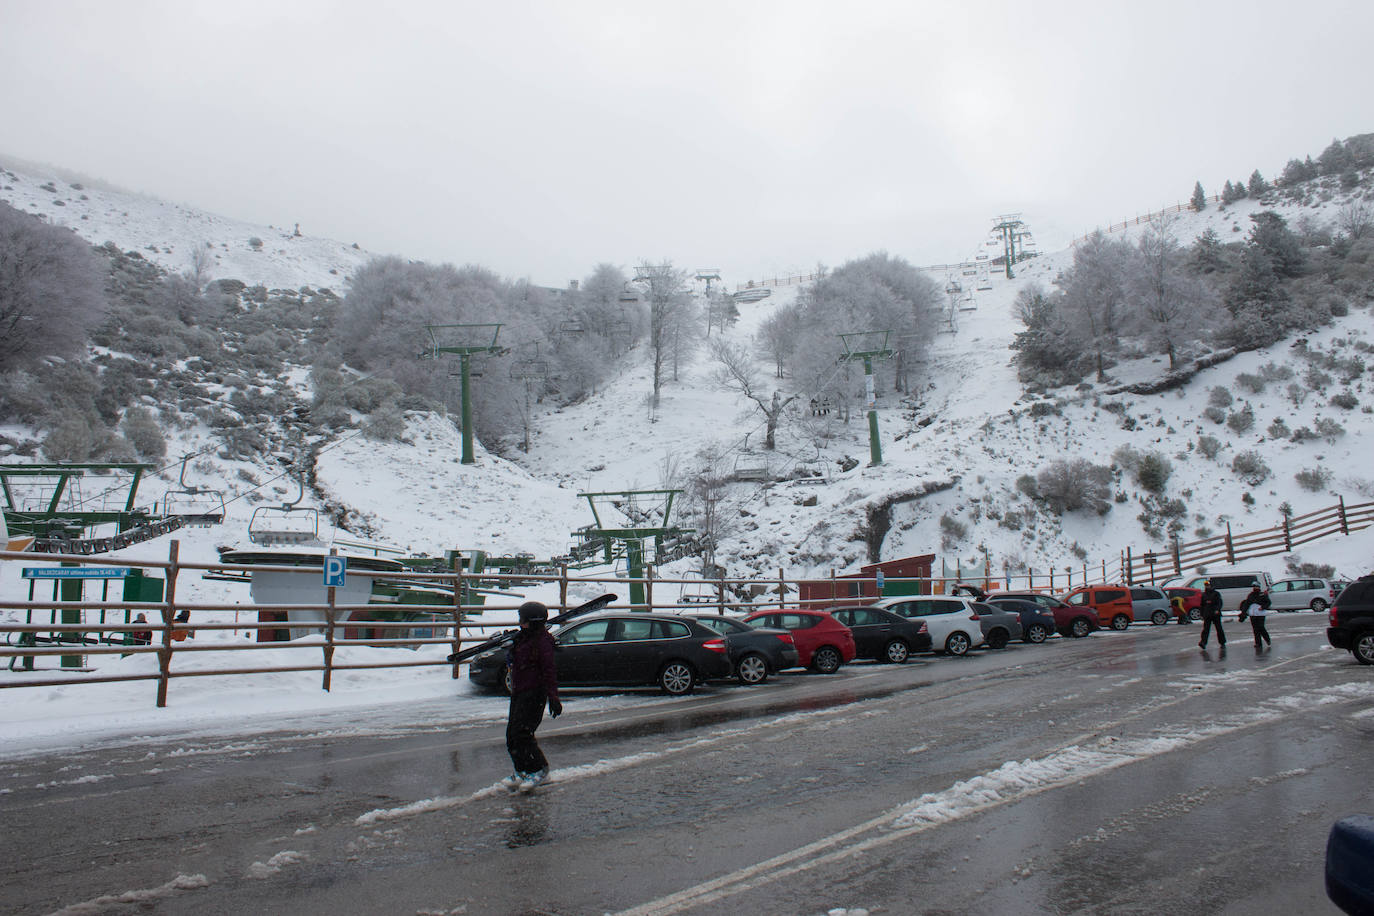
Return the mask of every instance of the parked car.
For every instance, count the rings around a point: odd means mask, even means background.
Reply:
[[[1014,598],[1033,602],[1052,614],[1055,620],[1055,628],[1061,636],[1079,638],[1087,636],[1101,627],[1095,609],[1073,605],[1069,605],[1052,595],[1032,590],[994,592],[988,599]]]
[[[675,695],[685,694],[704,681],[728,677],[731,670],[724,638],[696,621],[675,615],[639,613],[623,613],[580,617],[552,631],[557,645],[555,660],[560,686],[633,686],[658,684],[664,692]],[[469,677],[478,686],[509,692],[509,677],[504,647],[475,656],[470,662]]]
[[[930,651],[932,642],[925,622],[914,621],[880,608],[860,606],[856,607],[832,607],[827,609],[836,620],[849,627],[854,637],[857,657],[903,664],[912,653]]]
[[[1333,647],[1349,650],[1360,663],[1374,666],[1374,575],[1367,575],[1360,578],[1343,589],[1329,611],[1328,641]]]
[[[1272,610],[1281,611],[1311,610],[1318,613],[1325,612],[1336,599],[1338,592],[1333,582],[1324,578],[1290,578],[1274,582],[1269,589]]]
[[[856,649],[852,631],[825,611],[807,609],[789,610],[755,612],[745,617],[744,621],[751,626],[784,629],[792,633],[797,652],[799,665],[824,674],[833,673],[855,657]]]
[[[1035,602],[1026,599],[991,596],[983,603],[999,609],[1012,612],[1017,614],[1021,628],[1023,641],[1030,643],[1042,643],[1057,630],[1055,617],[1046,609]],[[980,625],[983,616],[980,611]]]
[[[764,684],[770,674],[799,665],[799,658],[793,635],[789,630],[751,626],[738,618],[715,614],[691,614],[687,616],[725,637],[727,653],[734,675],[742,685]]]
[[[1004,649],[1012,639],[1020,639],[1022,635],[1020,620],[1016,612],[994,606],[982,601],[974,601],[973,608],[978,617],[985,647],[995,650]]]
[[[1334,824],[1329,833],[1325,853],[1325,885],[1328,897],[1344,912],[1353,916],[1367,916],[1374,911],[1374,816],[1362,814],[1348,815]]]
[[[982,631],[971,599],[959,597],[893,597],[879,600],[873,606],[890,611],[903,617],[924,622],[927,626],[933,650],[938,654],[945,653],[961,657],[983,642]]]
[[[1182,586],[1166,586],[1164,590],[1171,600],[1176,597],[1183,599],[1185,612],[1189,620],[1196,621],[1201,620],[1201,599],[1202,593],[1201,589]]]
[[[1261,571],[1230,571],[1207,575],[1196,575],[1188,577],[1181,583],[1174,583],[1201,590],[1209,580],[1222,596],[1223,610],[1238,610],[1240,602],[1252,589],[1257,583],[1263,591],[1268,591],[1273,583],[1268,573]]]
[[[1126,630],[1134,619],[1130,589],[1123,585],[1096,585],[1080,587],[1066,594],[1063,599],[1067,604],[1091,608],[1096,612],[1100,624],[1116,630]]]
[[[1170,601],[1170,597],[1163,589],[1151,586],[1130,586],[1130,595],[1133,619],[1142,622],[1147,620],[1153,625],[1165,625],[1176,614]]]

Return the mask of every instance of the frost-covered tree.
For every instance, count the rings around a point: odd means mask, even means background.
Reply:
[[[753,403],[765,421],[765,448],[772,451],[776,446],[776,431],[788,405],[800,395],[794,393],[784,398],[777,389],[773,389],[770,396],[761,380],[753,359],[746,349],[725,340],[717,339],[710,344],[711,355],[718,365],[716,380],[721,387],[737,393]]]
[[[1055,281],[1062,291],[1061,310],[1068,327],[1092,356],[1097,379],[1103,382],[1108,359],[1117,349],[1127,301],[1127,285],[1136,253],[1128,241],[1109,239],[1099,230],[1075,248],[1073,265]]]
[[[663,383],[670,367],[690,344],[694,309],[687,285],[687,273],[672,266],[670,261],[655,265],[643,260],[637,268],[637,281],[646,287],[650,322],[648,343],[652,361],[652,401],[654,408],[658,407]]]
[[[1206,208],[1207,197],[1199,180],[1195,185],[1190,201],[1193,210],[1200,212]]]
[[[1268,192],[1271,189],[1269,184],[1257,169],[1252,172],[1247,185],[1248,195],[1252,198],[1257,198]]]
[[[1131,276],[1129,289],[1132,299],[1133,324],[1169,357],[1170,370],[1177,366],[1177,348],[1196,337],[1199,332],[1215,325],[1216,303],[1206,288],[1185,271],[1184,255],[1166,223],[1156,223],[1143,234],[1137,247],[1139,257]]]
[[[6,370],[34,367],[49,357],[68,357],[79,352],[86,342],[87,332],[101,320],[108,306],[104,285],[104,266],[91,247],[72,232],[49,224],[0,202],[0,367]]]

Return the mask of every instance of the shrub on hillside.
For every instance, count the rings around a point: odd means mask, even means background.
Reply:
[[[1334,395],[1329,402],[1334,406],[1347,410],[1352,410],[1359,406],[1359,402],[1356,396],[1347,390]]]
[[[1253,394],[1259,394],[1263,392],[1266,386],[1267,382],[1261,375],[1248,373],[1240,373],[1236,378],[1236,383]]]
[[[1222,444],[1218,438],[1208,435],[1203,435],[1197,441],[1198,449],[1205,458],[1209,459],[1214,459],[1221,450]]]
[[[362,426],[364,435],[370,439],[381,441],[399,441],[403,438],[406,428],[404,412],[393,402],[380,406],[372,412]]]
[[[1209,405],[1213,407],[1224,408],[1229,407],[1233,402],[1234,398],[1228,389],[1223,386],[1215,386],[1210,390],[1209,399]]]
[[[1151,451],[1142,455],[1134,471],[1134,478],[1138,486],[1154,495],[1162,493],[1172,472],[1172,464],[1168,458],[1158,452]]]
[[[967,537],[968,532],[967,526],[947,514],[941,516],[939,523],[942,533],[942,547],[946,550],[953,548],[957,543]]]
[[[1248,450],[1238,453],[1234,458],[1231,466],[1234,473],[1242,480],[1251,486],[1257,486],[1270,476],[1270,469],[1258,453],[1252,450]]]
[[[61,462],[84,462],[90,458],[96,442],[96,435],[88,418],[78,411],[70,409],[65,409],[57,413],[52,422],[48,435],[43,439],[42,450],[44,454],[50,461]]]
[[[1324,468],[1319,467],[1300,471],[1295,474],[1295,480],[1303,489],[1312,492],[1318,492],[1326,488],[1332,476],[1330,472]]]
[[[1247,402],[1242,410],[1231,413],[1227,420],[1227,426],[1233,433],[1242,434],[1250,430],[1254,424],[1254,415],[1252,407]]]
[[[146,459],[162,459],[166,453],[166,442],[156,420],[151,412],[145,408],[135,407],[127,411],[121,424],[121,431],[139,457]]]
[[[1314,422],[1313,432],[1316,436],[1326,440],[1330,443],[1334,443],[1339,438],[1345,434],[1345,428],[1338,422],[1328,418],[1320,418]]]
[[[1282,440],[1287,439],[1291,436],[1291,432],[1283,418],[1275,418],[1271,423],[1267,429],[1267,435],[1274,439]]]
[[[1209,406],[1203,410],[1204,417],[1214,423],[1219,425],[1225,422],[1227,417],[1225,410],[1221,407],[1215,406]]]
[[[1056,515],[1087,508],[1104,515],[1110,509],[1112,470],[1108,467],[1095,465],[1085,459],[1055,460],[1037,474],[1035,482],[1039,500],[1045,503]]]

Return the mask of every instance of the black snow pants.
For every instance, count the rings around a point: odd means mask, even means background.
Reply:
[[[1226,639],[1222,625],[1222,618],[1220,613],[1212,613],[1203,615],[1203,628],[1200,640],[1200,645],[1206,647],[1211,629],[1215,626],[1217,636],[1218,644],[1222,646],[1226,645]]]
[[[1267,631],[1266,622],[1267,615],[1262,615],[1258,616],[1250,615],[1250,620],[1254,637],[1254,643],[1256,648],[1261,648],[1261,641],[1266,644],[1272,644],[1272,641]]]
[[[517,692],[511,698],[506,736],[507,747],[515,770],[520,773],[533,773],[548,767],[548,763],[535,738],[535,732],[542,720],[547,700],[544,692],[542,688]]]

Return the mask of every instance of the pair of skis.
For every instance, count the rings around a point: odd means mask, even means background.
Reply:
[[[520,630],[514,629],[504,631],[478,644],[449,655],[446,661],[456,664],[491,650],[511,645]],[[553,626],[564,623],[577,617],[596,612],[608,606],[619,598],[616,593],[607,593],[587,602],[548,619],[545,626]]]

